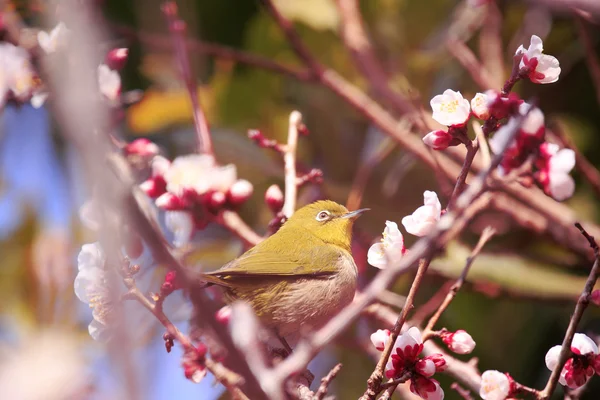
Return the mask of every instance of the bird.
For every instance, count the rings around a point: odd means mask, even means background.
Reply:
[[[351,252],[352,229],[354,222],[366,209],[350,211],[342,205],[330,200],[320,200],[298,209],[281,227],[277,232],[217,270],[201,274],[200,279],[208,284],[223,287],[226,303],[240,300],[249,303],[264,326],[272,330],[288,350],[292,351],[285,339],[298,340],[300,332],[318,329],[353,300],[357,285],[357,268]]]

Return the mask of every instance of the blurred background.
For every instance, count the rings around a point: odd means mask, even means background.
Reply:
[[[86,332],[91,313],[75,296],[71,287],[76,273],[76,256],[82,244],[96,240],[82,225],[77,211],[89,193],[75,146],[65,140],[52,116],[51,104],[40,109],[7,104],[0,115],[0,398],[45,398],[5,392],[22,367],[36,384],[34,364],[42,371],[59,367],[55,381],[78,375],[77,393],[64,398],[126,398],[127,386],[135,386],[142,399],[212,399],[221,396],[209,377],[197,386],[183,378],[178,353],[165,354],[159,325],[142,315],[148,329],[131,340],[136,377],[124,376],[102,343],[94,342]],[[288,66],[301,66],[285,38],[257,0],[182,0],[177,3],[195,41],[190,54],[199,85],[199,96],[211,126],[217,156],[221,164],[236,163],[239,176],[254,183],[254,195],[239,212],[259,233],[265,233],[272,215],[262,199],[265,191],[273,182],[283,186],[283,169],[279,155],[256,146],[247,138],[247,129],[259,129],[268,137],[285,142],[289,112],[300,109],[311,135],[300,138],[298,162],[306,168],[320,168],[325,175],[322,186],[308,185],[300,191],[300,205],[324,197],[346,204],[353,186],[366,182],[360,206],[373,210],[357,222],[355,256],[363,286],[378,271],[366,264],[366,248],[381,235],[385,220],[399,221],[421,204],[423,190],[436,190],[444,203],[452,189],[440,184],[433,171],[413,158],[323,86],[209,54],[201,43],[209,42],[258,54]],[[447,37],[458,37],[483,59],[492,16],[502,39],[502,64],[493,64],[499,88],[510,73],[514,51],[534,34],[544,38],[545,53],[557,56],[563,69],[558,83],[547,85],[519,82],[514,89],[525,99],[535,98],[550,123],[558,125],[595,167],[600,166],[600,87],[594,85],[586,57],[590,51],[600,56],[600,14],[577,17],[561,8],[562,1],[508,1],[486,2],[443,0],[372,0],[359,3],[376,54],[384,66],[390,86],[429,111],[429,99],[449,88],[460,91],[467,99],[482,90],[446,47]],[[497,369],[532,387],[542,387],[549,375],[543,360],[547,349],[561,342],[575,301],[584,284],[590,264],[548,237],[536,236],[499,213],[484,213],[435,261],[416,302],[423,305],[448,279],[457,277],[482,228],[491,223],[499,232],[475,262],[466,286],[443,316],[439,326],[466,330],[476,339],[480,370]],[[144,136],[157,143],[169,158],[194,151],[194,133],[188,95],[179,78],[166,25],[158,0],[98,0],[110,40],[106,48],[127,47],[130,53],[122,75],[123,91],[143,90],[142,100],[126,108],[118,126],[127,141]],[[340,17],[334,0],[276,0],[279,10],[295,22],[295,27],[317,59],[370,94],[368,86],[340,38]],[[319,362],[323,371],[337,359],[344,365],[333,389],[340,399],[358,398],[375,363],[359,347],[377,327],[363,320],[351,328]],[[222,227],[212,226],[196,237],[197,256],[207,268],[215,268],[237,256],[243,246]],[[599,196],[575,173],[577,192],[567,203],[581,220],[598,222]],[[28,25],[49,29],[43,16],[54,11],[45,1],[0,1],[0,5],[17,11]],[[600,333],[599,310],[588,309],[578,332]],[[600,399],[600,378],[592,379],[582,399]],[[392,291],[405,295],[412,279],[408,274],[395,284]],[[448,400],[461,398],[449,388],[451,380],[440,378]],[[582,41],[582,28],[590,42],[587,50]],[[186,301],[174,298],[178,311]],[[149,273],[150,286],[155,271]]]

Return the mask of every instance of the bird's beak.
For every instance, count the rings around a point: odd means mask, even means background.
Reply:
[[[358,210],[349,212],[341,216],[340,218],[349,219],[353,219],[359,217],[363,212],[371,210],[368,208],[364,208]]]

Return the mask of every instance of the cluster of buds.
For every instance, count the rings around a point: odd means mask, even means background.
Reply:
[[[207,374],[207,370],[205,364],[205,358],[207,351],[207,347],[201,343],[196,346],[197,347],[187,348],[182,358],[182,365],[185,377],[195,383],[199,383]]]
[[[600,375],[600,353],[597,345],[592,339],[585,335],[580,333],[576,333],[572,341],[571,346],[572,355],[567,361],[560,374],[559,383],[572,389],[583,386],[589,378],[596,374]],[[546,366],[552,371],[557,366],[562,346],[558,345],[551,348],[547,353],[545,357]]]
[[[169,295],[175,291],[182,288],[182,287],[177,277],[176,271],[171,270],[166,274],[163,282],[160,288],[160,296],[163,298]]]
[[[444,393],[439,384],[432,376],[437,372],[443,371],[446,367],[446,361],[440,353],[425,357],[419,357],[423,350],[423,343],[420,331],[416,327],[412,327],[396,339],[392,353],[385,368],[385,374],[387,378],[396,378],[407,376],[410,381],[410,388],[411,392],[426,400],[442,400],[444,397]],[[378,350],[382,351],[385,347],[390,337],[390,330],[379,330],[371,335],[371,340],[373,344]]]
[[[208,222],[222,210],[236,208],[249,199],[253,191],[252,183],[238,179],[235,165],[218,166],[213,157],[208,155],[188,155],[178,157],[172,162],[160,156],[154,156],[151,164],[152,170],[151,177],[139,186],[150,197],[155,199],[155,204],[160,208],[168,211],[166,219],[167,226],[175,233],[178,245],[183,245],[189,240],[194,230],[204,228]]]
[[[386,227],[383,232],[382,238],[380,242],[375,243],[369,248],[367,257],[369,264],[377,268],[383,268],[402,257],[407,251],[404,242],[403,236],[395,222],[390,221],[386,221]],[[424,191],[424,205],[417,208],[411,215],[405,216],[402,220],[402,224],[408,233],[420,237],[425,236],[433,230],[440,219],[443,213],[440,201],[436,193],[432,191]]]

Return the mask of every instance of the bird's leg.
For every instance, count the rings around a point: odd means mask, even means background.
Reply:
[[[287,356],[288,355],[292,354],[292,350],[293,351],[291,347],[283,336],[282,336],[277,332],[276,331],[276,335],[279,340],[284,347],[284,349],[288,352]]]

